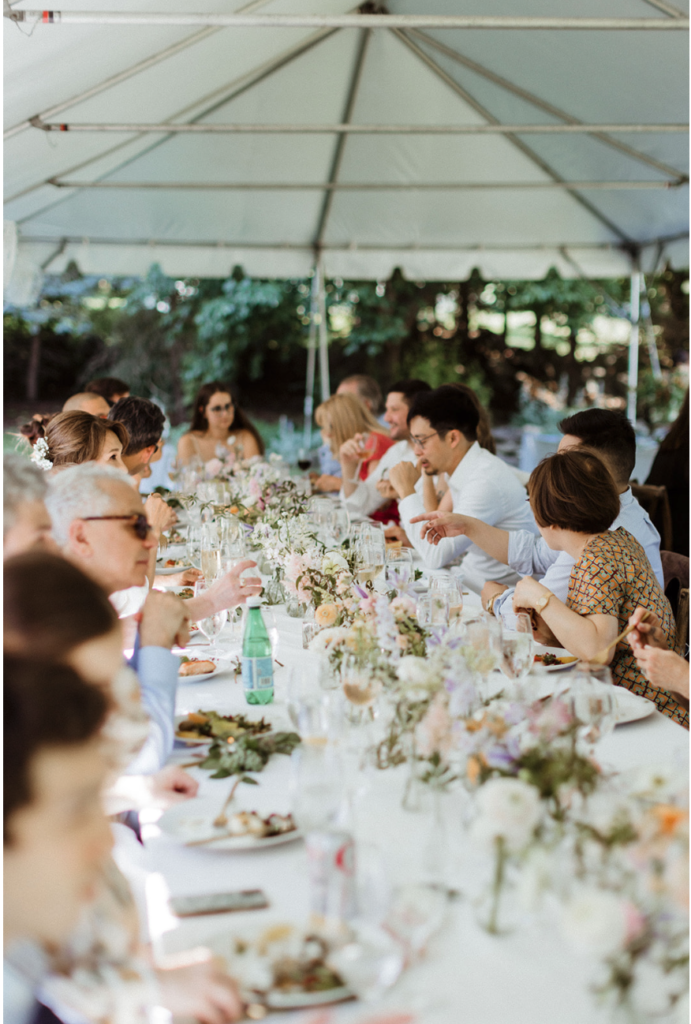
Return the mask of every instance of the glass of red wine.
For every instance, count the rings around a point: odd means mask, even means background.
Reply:
[[[312,467],[312,459],[310,455],[309,450],[302,448],[298,452],[297,465],[301,471],[306,472]]]

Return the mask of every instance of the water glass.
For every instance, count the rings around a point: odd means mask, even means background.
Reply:
[[[318,740],[326,742],[328,726],[322,691],[318,686],[318,682],[310,670],[310,662],[290,667],[286,688],[286,705],[291,722],[305,742]]]
[[[376,1002],[396,983],[404,967],[404,949],[384,928],[365,920],[356,920],[351,923],[350,936],[344,945],[331,954],[329,960],[358,998],[365,1002]]]
[[[345,775],[342,762],[336,751],[327,746],[304,744],[295,749],[290,759],[293,812],[299,827],[306,833],[336,827],[343,814],[346,796]]]
[[[330,530],[333,541],[336,547],[340,547],[350,534],[350,521],[347,509],[342,507],[337,507],[333,508],[330,514]]]
[[[201,569],[201,525],[189,524],[186,549],[187,559],[190,564],[197,569]]]
[[[578,733],[579,737],[587,744],[592,745],[613,730],[616,723],[616,699],[611,679],[611,671],[605,666],[596,666],[584,665],[570,674],[568,689],[561,697],[581,724]]]
[[[399,594],[407,589],[411,580],[413,574],[412,553],[409,549],[400,549],[387,552],[386,557],[386,578],[387,584]]]
[[[449,601],[448,594],[444,591],[433,591],[419,597],[417,603],[417,615],[419,624],[424,627],[437,626],[447,626],[449,621]]]

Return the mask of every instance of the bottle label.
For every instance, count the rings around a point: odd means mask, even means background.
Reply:
[[[241,660],[242,662],[242,679],[244,690],[257,690],[273,688],[273,673],[272,660],[271,656],[265,657],[247,657],[243,656]]]

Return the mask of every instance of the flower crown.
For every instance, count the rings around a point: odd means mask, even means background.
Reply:
[[[49,446],[45,438],[41,437],[34,444],[31,456],[31,460],[40,468],[47,471],[53,468],[53,462],[48,458],[49,450]]]

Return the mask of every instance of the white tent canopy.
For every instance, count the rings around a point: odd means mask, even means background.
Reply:
[[[464,280],[475,266],[486,278],[541,278],[553,265],[565,276],[616,276],[670,262],[688,267],[688,0],[482,0],[389,0],[384,15],[359,17],[343,0],[167,0],[153,16],[148,0],[84,0],[65,0],[60,12],[42,15],[20,0],[5,21],[5,196],[11,269],[61,271],[73,259],[84,273],[144,274],[155,261],[171,276],[226,276],[236,264],[257,277],[305,276],[321,254],[325,275],[356,279],[386,279],[397,266],[410,279]]]

